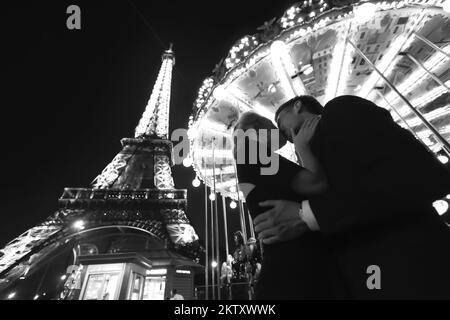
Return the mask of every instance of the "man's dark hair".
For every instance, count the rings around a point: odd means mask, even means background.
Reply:
[[[172,289],[172,292],[174,295],[177,294],[177,289]]]
[[[278,120],[278,115],[279,117],[280,112],[288,108],[292,108],[295,104],[297,101],[301,101],[302,103],[303,108],[309,112],[315,114],[322,114],[323,108],[319,101],[318,101],[312,96],[306,95],[302,95],[293,98],[281,105],[277,110],[275,114],[275,120]]]

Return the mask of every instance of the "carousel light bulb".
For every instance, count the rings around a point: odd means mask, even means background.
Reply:
[[[277,90],[275,85],[273,84],[272,83],[269,87],[269,91],[272,93],[275,93]]]
[[[197,129],[193,127],[190,127],[187,132],[188,138],[190,139],[194,139],[196,137],[197,133]]]
[[[438,155],[440,156],[437,156],[438,160],[442,163],[444,164],[448,163],[449,160],[447,156],[442,155]]]
[[[196,178],[192,181],[192,185],[197,188],[198,187],[199,187],[201,182],[200,181],[198,178],[199,177],[194,177]]]
[[[191,157],[187,156],[189,157],[184,158],[183,161],[183,166],[188,167],[190,167],[191,166],[193,162]]]
[[[39,295],[35,295],[33,299],[33,300],[37,300],[39,297]]]
[[[450,13],[450,0],[448,0],[443,3],[442,4],[442,9],[446,12]]]
[[[215,201],[215,194],[214,193],[210,193],[209,198],[211,201]]]
[[[286,46],[284,42],[279,40],[275,40],[271,45],[271,51],[274,55],[278,56],[282,55],[285,51],[286,50]]]
[[[78,220],[73,223],[73,228],[80,230],[84,229],[84,221],[80,220]]]
[[[376,4],[370,3],[363,3],[355,8],[354,11],[354,18],[357,22],[361,23],[365,23],[371,20],[375,15],[377,8]]]
[[[13,292],[8,295],[8,299],[10,299],[15,298],[13,297],[17,294],[14,292]]]
[[[217,266],[217,262],[216,261],[212,261],[211,264],[212,268],[216,268]]]
[[[449,207],[449,205],[447,201],[443,200],[438,200],[434,202],[433,201],[433,206],[440,216],[444,214],[448,211]]]
[[[225,99],[226,95],[226,91],[225,88],[221,85],[220,85],[216,87],[213,92],[213,95],[216,100],[221,100]]]
[[[450,199],[450,194],[447,194],[446,199]]]
[[[61,280],[65,280],[67,277],[68,276],[65,275],[61,276]]]
[[[230,203],[230,207],[231,209],[235,209],[237,206],[236,202],[235,201],[231,201]]]
[[[308,75],[312,73],[313,72],[313,68],[311,64],[307,64],[309,65],[305,65],[302,69],[304,70],[302,70],[303,74]]]

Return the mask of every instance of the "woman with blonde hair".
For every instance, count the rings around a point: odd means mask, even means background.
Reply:
[[[311,196],[325,191],[328,187],[325,175],[320,165],[313,154],[307,148],[300,154],[302,166],[296,164],[278,155],[275,151],[286,142],[278,133],[278,130],[270,120],[253,112],[246,112],[241,115],[234,128],[234,146],[233,151],[236,162],[239,188],[244,194],[247,206],[253,219],[261,213],[265,212],[267,208],[259,206],[261,202],[272,199],[289,200],[299,202]],[[306,231],[303,235],[288,241],[273,244],[263,243],[263,257],[261,273],[255,289],[255,299],[336,299],[344,297],[343,289],[334,259],[331,252],[318,232]],[[300,129],[298,140],[308,144],[315,130],[316,120],[310,120]],[[270,159],[278,162],[276,174],[262,174],[271,164],[262,162],[259,155],[266,152]]]

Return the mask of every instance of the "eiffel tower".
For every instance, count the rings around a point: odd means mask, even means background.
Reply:
[[[172,153],[172,144],[168,137],[169,113],[172,69],[175,63],[175,57],[171,47],[162,54],[162,64],[156,82],[145,110],[136,128],[134,137],[121,139],[122,149],[93,181],[90,188],[65,188],[59,200],[59,209],[42,223],[30,229],[7,244],[0,252],[0,290],[4,290],[16,282],[31,275],[36,268],[52,257],[53,253],[63,246],[74,245],[81,234],[100,232],[109,228],[124,230],[129,229],[136,230],[163,244],[166,251],[165,255],[174,258],[187,257],[192,260],[198,256],[201,250],[196,232],[186,216],[187,198],[187,189],[175,189],[171,169],[173,164]],[[118,250],[107,252],[114,255]]]

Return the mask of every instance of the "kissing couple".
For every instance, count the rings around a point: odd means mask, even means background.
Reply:
[[[244,194],[248,208],[253,219],[255,231],[263,246],[264,253],[261,273],[255,292],[255,299],[450,299],[450,277],[446,276],[450,268],[450,231],[431,204],[450,193],[450,172],[410,132],[396,124],[388,111],[367,100],[354,96],[340,96],[328,102],[324,107],[312,96],[298,96],[280,106],[275,115],[276,127],[272,121],[252,112],[242,113],[233,130],[279,130],[274,144],[274,135],[267,135],[265,139],[236,139],[234,147],[234,157],[244,154],[243,161],[237,161],[237,173],[240,191]],[[276,174],[260,174],[269,165],[260,161],[250,161],[249,153],[256,152],[252,145],[256,144],[258,153],[264,151],[277,159],[278,167]],[[283,146],[287,140],[294,143],[298,164],[279,156],[273,146]]]

